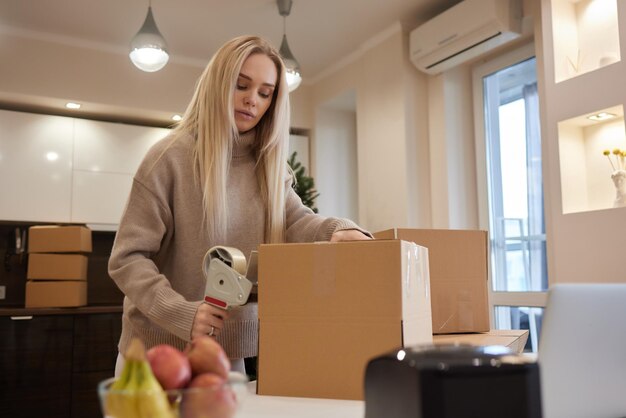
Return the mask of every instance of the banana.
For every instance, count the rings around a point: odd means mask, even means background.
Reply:
[[[125,406],[125,394],[122,392],[129,380],[131,372],[131,363],[126,363],[121,375],[111,386],[109,391],[106,395],[105,402],[105,415],[108,417],[120,417],[124,416]]]
[[[137,410],[136,393],[138,386],[138,377],[137,373],[138,367],[138,363],[132,359],[126,362],[121,376],[111,387],[106,399],[106,414],[107,418],[139,418]]]
[[[145,347],[141,341],[133,338],[125,356],[126,362],[120,378],[112,384],[106,398],[105,405],[105,414],[107,418],[177,418],[170,406],[167,395],[154,376],[145,355]]]
[[[142,418],[174,418],[175,416],[170,406],[167,395],[153,374],[149,363],[145,360],[138,363],[140,379],[137,403],[139,414]]]

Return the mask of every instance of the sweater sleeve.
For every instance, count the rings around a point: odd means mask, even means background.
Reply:
[[[291,182],[288,181],[286,195],[286,220],[287,232],[286,236],[287,242],[302,242],[329,241],[333,233],[340,230],[357,229],[366,235],[371,236],[371,234],[361,228],[355,223],[348,219],[326,217],[316,214],[309,208],[303,204],[300,198],[291,186]]]
[[[125,296],[151,321],[185,341],[189,341],[191,337],[191,330],[194,317],[201,301],[189,302],[172,288],[169,279],[161,274],[154,260],[167,252],[167,248],[163,248],[164,243],[168,242],[167,235],[173,233],[171,212],[167,205],[135,178],[127,205],[116,236],[108,266],[110,275]]]

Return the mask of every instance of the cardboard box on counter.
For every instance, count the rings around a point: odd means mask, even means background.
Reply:
[[[92,237],[91,230],[85,226],[74,225],[70,226],[61,226],[52,225],[48,226],[33,226],[29,228],[28,243],[28,249],[29,253],[88,253],[92,252]]]
[[[479,332],[490,331],[488,299],[488,236],[486,231],[475,230],[403,229],[391,229],[374,233],[376,239],[399,239],[414,242],[429,249],[429,255],[433,333],[438,334]]]
[[[432,341],[436,344],[459,344],[463,343],[467,344],[480,346],[497,345],[506,346],[516,353],[522,353],[526,344],[529,334],[529,330],[490,330],[492,331],[482,333],[462,334],[449,334],[435,335]]]
[[[366,365],[371,358],[399,347],[432,342],[428,257],[428,250],[415,244],[398,240],[388,241],[377,240],[334,243],[286,244],[261,244],[259,251],[259,346],[257,392],[262,395],[344,399],[363,399],[363,384]]]
[[[29,255],[28,262],[27,279],[60,280],[87,280],[88,257],[80,254],[47,254],[33,253]]]
[[[75,307],[87,305],[87,281],[27,281],[26,285],[25,308],[58,307]]]

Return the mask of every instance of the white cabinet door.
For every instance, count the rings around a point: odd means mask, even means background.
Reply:
[[[75,171],[73,183],[72,214],[72,222],[81,223],[88,223],[94,229],[115,229],[120,220],[131,188],[133,175],[127,174],[81,171]]]
[[[70,222],[72,160],[72,140],[73,122],[72,118],[0,110],[0,219],[14,221]]]
[[[134,174],[146,153],[151,146],[170,132],[168,129],[162,128],[140,126],[80,119],[76,119],[75,130],[74,170],[80,170],[85,171]]]
[[[116,229],[124,209],[132,183],[132,179],[139,165],[150,147],[170,132],[168,129],[77,119],[75,123],[74,149],[74,177],[72,193],[72,222],[88,223],[94,229]]]

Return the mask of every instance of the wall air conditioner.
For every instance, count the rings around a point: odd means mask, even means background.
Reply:
[[[521,33],[522,4],[520,0],[464,0],[413,30],[410,34],[410,59],[418,69],[429,74],[437,74],[518,37]]]

